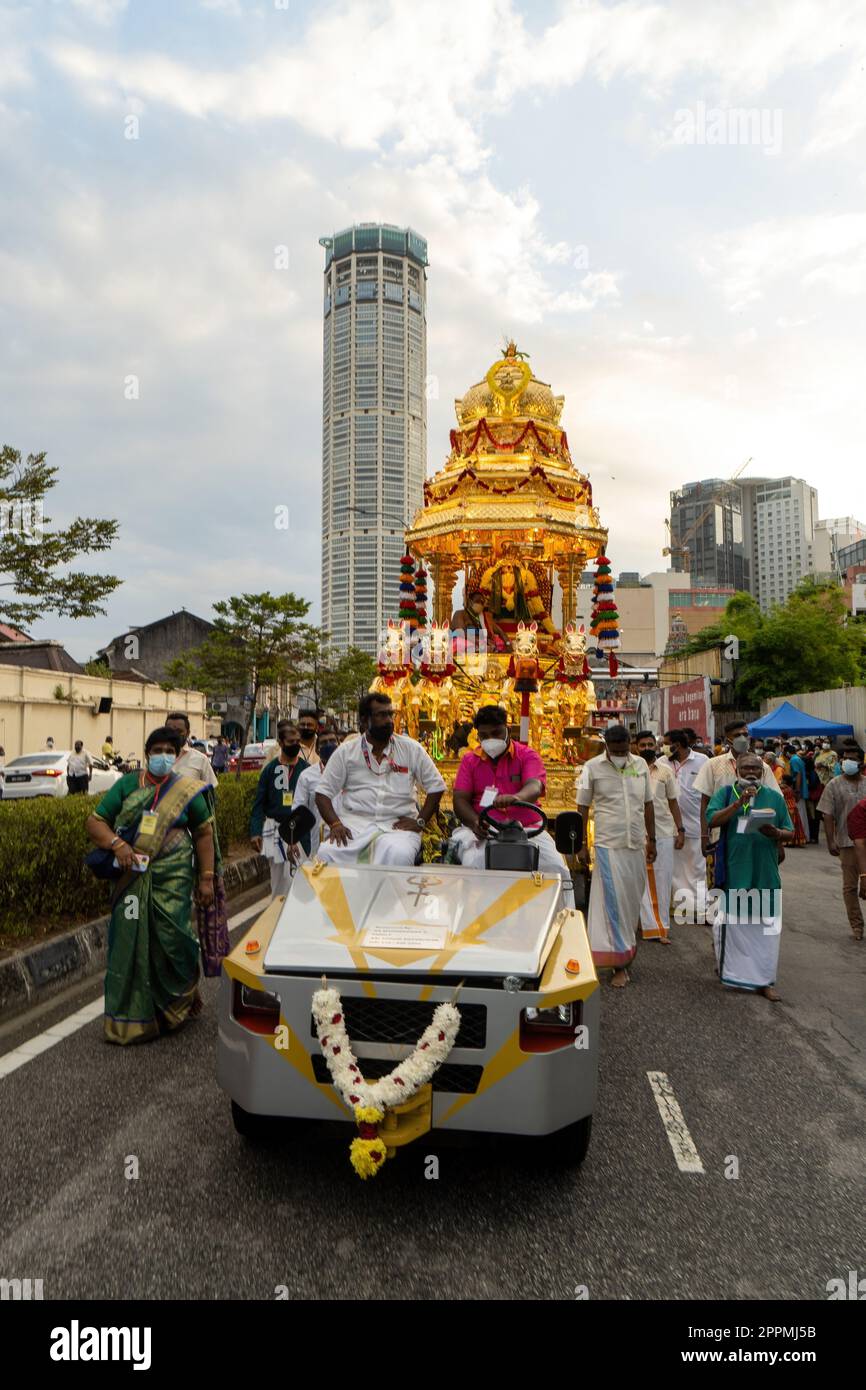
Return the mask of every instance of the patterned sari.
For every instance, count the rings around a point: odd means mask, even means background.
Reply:
[[[155,1038],[162,1031],[173,1031],[185,1021],[196,999],[199,976],[199,942],[192,921],[192,898],[195,874],[190,832],[213,818],[198,780],[175,775],[158,785],[145,779],[144,773],[131,773],[120,779],[99,802],[95,813],[115,830],[139,828],[133,843],[136,851],[151,856],[145,873],[131,872],[118,882],[112,902],[105,987],[105,1039],[120,1045]],[[156,815],[155,827],[147,833],[141,829],[142,814],[153,811]]]

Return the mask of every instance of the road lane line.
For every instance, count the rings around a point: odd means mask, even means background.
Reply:
[[[678,1167],[682,1172],[695,1173],[704,1173],[705,1169],[687,1126],[681,1109],[675,1097],[668,1076],[662,1072],[648,1072],[647,1074],[660,1115]]]
[[[34,1036],[0,1057],[0,1080],[103,1015],[104,1002],[101,996],[82,1008],[52,1024],[48,1029]],[[242,926],[253,917],[258,916],[268,904],[269,900],[260,900],[230,919],[228,923],[230,931]]]

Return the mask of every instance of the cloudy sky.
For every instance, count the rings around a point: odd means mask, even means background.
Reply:
[[[114,634],[183,606],[210,617],[212,600],[243,589],[295,590],[318,606],[322,262],[318,236],[366,219],[411,225],[428,238],[429,472],[443,464],[455,397],[482,376],[508,333],[529,353],[534,372],[566,395],[565,423],[576,464],[591,475],[615,571],[661,569],[668,490],[694,478],[731,475],[749,455],[753,474],[802,476],[818,486],[822,516],[866,515],[863,319],[866,308],[866,9],[860,0],[459,0],[36,0],[5,3],[0,16],[0,153],[5,215],[0,223],[0,395],[2,440],[26,452],[45,449],[62,474],[50,511],[57,522],[77,514],[118,517],[122,535],[103,566],[125,578],[101,619],[44,622],[33,632],[60,637],[82,661]],[[290,506],[290,531],[273,529],[274,506]],[[288,269],[274,268],[278,246],[288,247]]]

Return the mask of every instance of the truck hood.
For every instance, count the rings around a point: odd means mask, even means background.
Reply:
[[[297,872],[268,947],[264,961],[265,972],[390,975],[446,972],[466,977],[491,974],[535,977],[540,973],[553,936],[551,925],[560,905],[560,876],[535,876],[525,873],[465,869],[459,866],[430,865],[409,869],[357,865],[344,867],[304,865]]]

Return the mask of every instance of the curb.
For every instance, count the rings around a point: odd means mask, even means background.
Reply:
[[[46,942],[16,953],[0,961],[0,1022],[6,1022],[75,983],[100,972],[105,968],[110,917],[106,915],[61,934]],[[247,894],[270,878],[268,861],[261,856],[254,855],[224,865],[224,880],[227,898],[231,901]]]

